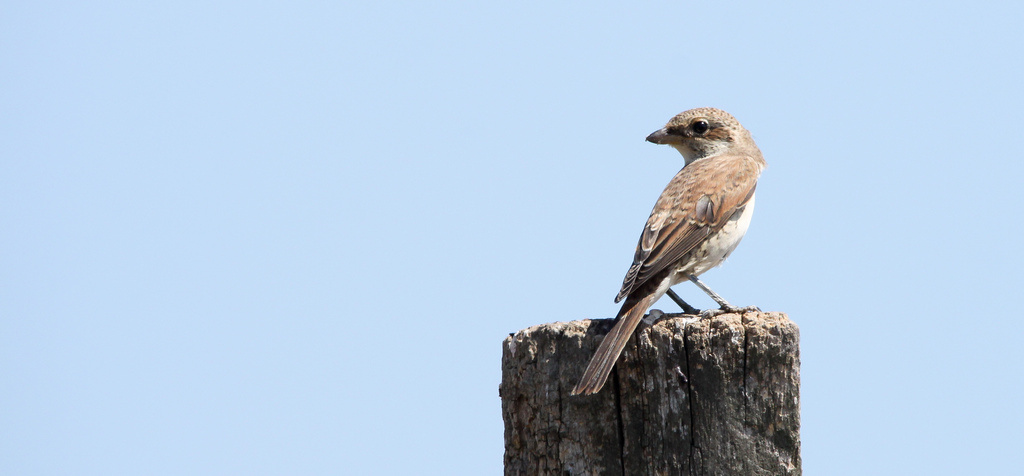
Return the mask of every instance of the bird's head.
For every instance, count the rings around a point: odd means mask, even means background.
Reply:
[[[735,147],[753,143],[749,134],[731,114],[715,108],[706,107],[688,110],[675,116],[661,129],[649,135],[646,140],[653,143],[670,145],[679,151],[684,157],[687,164],[699,159],[720,154]]]

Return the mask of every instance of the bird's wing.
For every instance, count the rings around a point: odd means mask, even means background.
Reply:
[[[752,157],[737,154],[711,157],[695,161],[684,167],[668,184],[656,203],[638,243],[633,263],[626,275],[621,289],[615,301],[619,302],[657,273],[667,268],[696,247],[710,235],[720,230],[736,211],[742,209],[753,195],[762,168]]]

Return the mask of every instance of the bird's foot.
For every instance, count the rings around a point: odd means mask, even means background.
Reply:
[[[658,309],[651,309],[648,313],[642,320],[643,323],[649,326],[653,325],[665,317],[666,315],[664,312]]]
[[[700,311],[699,315],[700,315],[701,319],[709,319],[725,313],[731,312],[725,309],[707,309]]]
[[[727,305],[717,309],[708,309],[700,312],[700,318],[705,319],[715,317],[722,314],[728,313],[743,314],[749,312],[762,312],[757,306],[737,307],[731,305]]]

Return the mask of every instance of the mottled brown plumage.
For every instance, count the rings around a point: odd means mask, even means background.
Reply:
[[[737,245],[749,225],[757,180],[766,163],[749,133],[729,113],[713,108],[699,108],[684,112],[672,118],[665,127],[649,136],[647,141],[674,146],[684,156],[685,165],[668,184],[657,201],[642,233],[630,268],[615,301],[625,301],[617,316],[618,322],[601,343],[573,394],[593,394],[602,388],[616,360],[649,306],[658,300],[673,285],[689,278],[703,287],[696,277],[721,263]],[[708,293],[725,309],[733,308],[707,288]]]

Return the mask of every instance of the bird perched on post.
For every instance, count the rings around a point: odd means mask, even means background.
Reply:
[[[716,301],[724,311],[739,311],[699,281],[698,276],[721,263],[737,246],[749,226],[753,210],[756,182],[766,163],[748,131],[730,113],[714,108],[696,108],[676,115],[661,129],[649,135],[646,141],[673,146],[684,156],[685,165],[668,184],[657,201],[639,240],[632,265],[614,302],[625,299],[613,328],[604,338],[572,394],[594,394],[602,388],[625,345],[649,307],[667,292],[685,309],[693,310],[670,291],[670,287],[685,280],[692,281]]]

